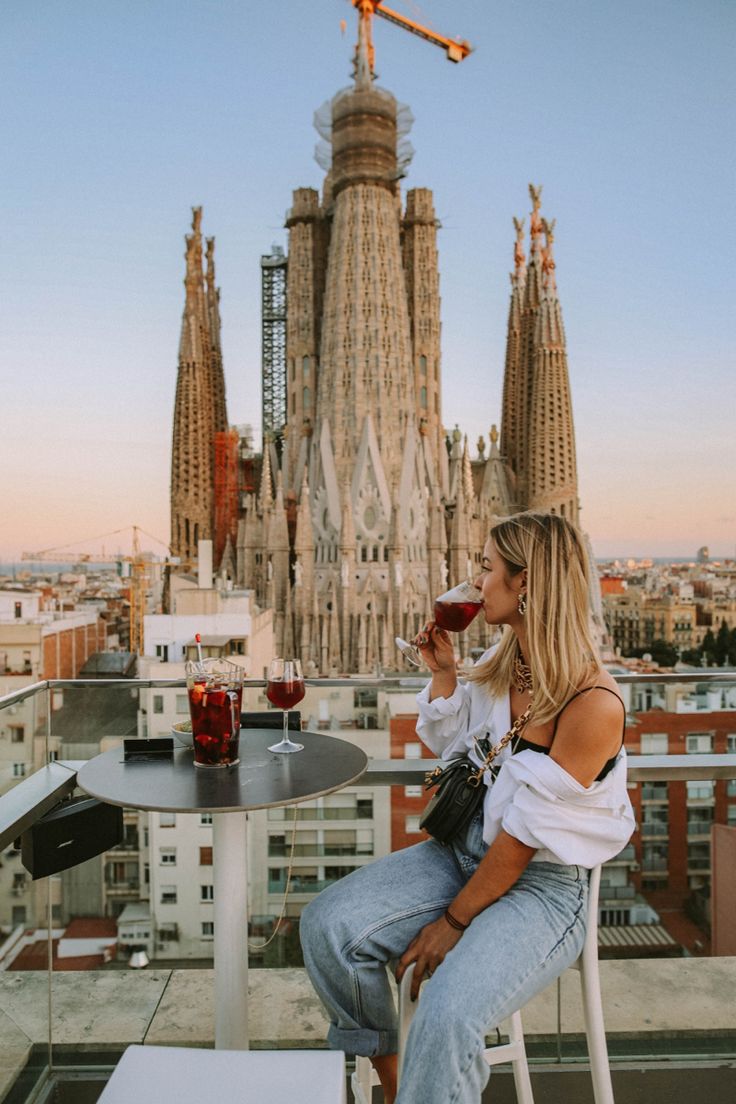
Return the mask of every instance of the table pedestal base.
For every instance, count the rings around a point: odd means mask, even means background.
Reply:
[[[213,814],[214,911],[215,1049],[248,1050],[248,948],[247,873],[247,814],[243,812]]]

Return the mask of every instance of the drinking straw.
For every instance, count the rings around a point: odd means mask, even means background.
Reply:
[[[198,632],[195,636],[195,641],[197,650],[198,660],[198,664],[201,670],[204,670],[203,662],[203,658],[201,644],[201,636]]]

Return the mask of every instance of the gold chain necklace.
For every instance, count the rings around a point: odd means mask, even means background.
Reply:
[[[519,653],[513,660],[512,677],[515,689],[520,692],[529,691],[532,689],[532,678],[531,669],[524,661]]]

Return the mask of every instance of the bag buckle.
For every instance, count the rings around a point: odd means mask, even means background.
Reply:
[[[430,788],[431,786],[435,785],[443,773],[443,768],[437,767],[431,772],[426,772],[424,782],[426,788]]]
[[[467,785],[475,789],[479,787],[483,778],[484,768],[478,768],[477,771],[470,775],[467,780]]]

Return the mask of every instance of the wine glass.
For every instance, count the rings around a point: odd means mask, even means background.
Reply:
[[[292,741],[288,734],[288,711],[302,700],[305,694],[305,687],[300,660],[271,659],[268,672],[266,696],[273,705],[283,710],[283,736],[280,742],[268,747],[269,751],[277,753],[294,753],[303,750],[303,745]]]
[[[482,597],[480,592],[470,581],[466,580],[437,597],[434,603],[434,622],[439,628],[453,632],[462,632],[468,627],[479,611],[482,605]],[[423,662],[419,649],[414,645],[396,636],[395,643],[407,660],[415,666],[421,666]]]

